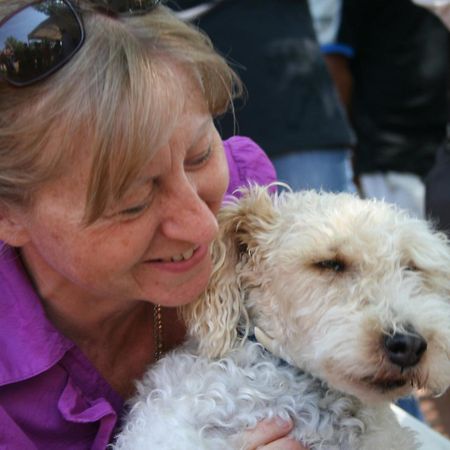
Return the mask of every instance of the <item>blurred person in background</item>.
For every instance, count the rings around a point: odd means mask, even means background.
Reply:
[[[354,171],[362,196],[367,197],[383,198],[404,208],[419,217],[424,217],[424,178],[433,165],[438,148],[442,145],[446,135],[447,109],[446,95],[448,71],[448,32],[437,17],[408,0],[325,0],[334,7],[323,8],[330,13],[322,22],[332,21],[333,32],[320,43],[358,139],[354,154]],[[315,15],[322,1],[318,0],[313,11]]]
[[[295,190],[312,188],[330,191],[355,191],[351,163],[351,148],[354,142],[354,137],[320,51],[313,28],[307,0],[234,0],[216,1],[176,0],[168,3],[185,19],[193,21],[208,34],[217,50],[231,62],[239,74],[248,93],[244,100],[235,104],[234,114],[230,113],[221,118],[218,128],[224,139],[237,133],[250,136],[265,149],[275,166],[279,180],[287,183]]]
[[[450,237],[450,134],[450,108],[448,108],[447,136],[445,142],[438,151],[435,163],[426,178],[426,199],[425,203],[427,215],[435,221],[437,227],[448,234]],[[448,29],[450,29],[450,0],[414,0],[415,3],[428,9],[437,15]],[[447,105],[450,106],[450,75],[449,73],[447,89]],[[447,60],[450,61],[450,51],[447,52]]]

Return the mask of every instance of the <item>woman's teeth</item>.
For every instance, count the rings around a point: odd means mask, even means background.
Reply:
[[[194,248],[191,249],[181,254],[171,257],[171,261],[174,262],[178,262],[183,260],[187,260],[191,258],[195,250]]]

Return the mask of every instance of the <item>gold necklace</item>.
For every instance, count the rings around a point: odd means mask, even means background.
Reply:
[[[163,339],[163,331],[162,310],[161,305],[157,304],[153,306],[153,321],[154,343],[155,347],[154,352],[154,356],[156,362],[162,357],[164,344]]]

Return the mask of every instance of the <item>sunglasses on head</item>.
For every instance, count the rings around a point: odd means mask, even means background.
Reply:
[[[46,78],[67,63],[83,45],[85,34],[82,18],[76,6],[68,0],[42,0],[28,5],[14,12],[0,22],[0,77],[15,86],[21,87],[30,85]],[[92,0],[94,8],[108,15],[115,16],[142,14],[147,13],[159,4],[161,0],[108,0],[98,1]]]

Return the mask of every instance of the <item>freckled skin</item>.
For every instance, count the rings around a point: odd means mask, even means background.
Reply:
[[[170,138],[144,170],[144,175],[155,179],[150,204],[142,213],[130,216],[114,214],[87,227],[83,226],[84,202],[90,163],[89,159],[81,153],[73,172],[47,185],[38,193],[35,206],[32,210],[23,212],[21,218],[25,229],[22,255],[43,297],[48,299],[55,298],[94,304],[107,301],[111,308],[127,302],[142,300],[169,306],[176,306],[190,302],[204,289],[211,271],[211,263],[208,255],[189,271],[173,273],[153,267],[151,261],[178,255],[194,247],[208,246],[217,233],[216,215],[228,184],[228,170],[221,140],[201,96],[192,96]],[[133,207],[147,197],[147,187],[139,186],[131,204],[117,205],[117,211]],[[210,157],[199,166],[190,163],[207,150],[210,145],[212,149]]]

